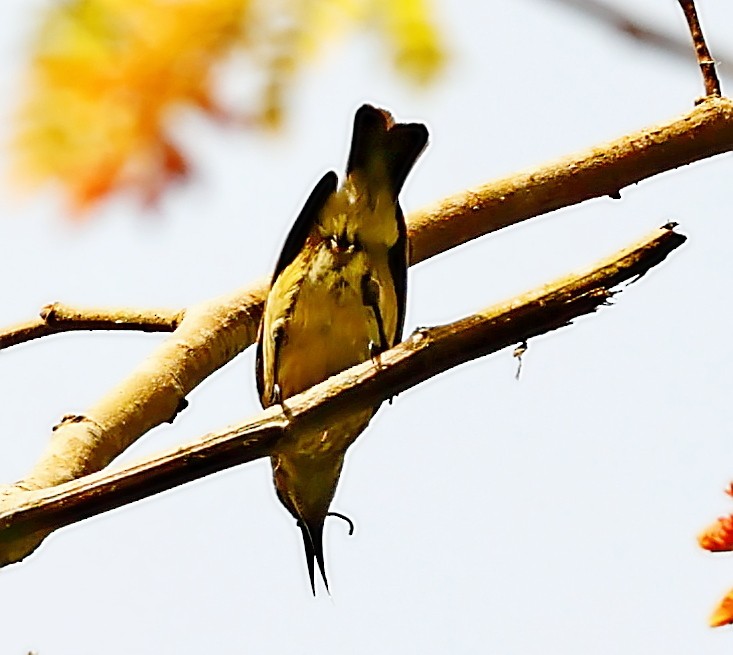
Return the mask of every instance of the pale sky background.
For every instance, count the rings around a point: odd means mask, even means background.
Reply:
[[[662,266],[618,296],[613,306],[530,344],[519,383],[510,349],[461,367],[407,392],[383,410],[351,451],[333,507],[357,522],[353,538],[337,519],[327,523],[326,556],[333,596],[311,597],[298,529],[275,498],[267,460],[241,466],[57,532],[28,560],[0,571],[0,653],[53,655],[374,653],[617,654],[621,653],[728,654],[733,648],[733,631],[708,629],[707,616],[733,582],[733,558],[706,553],[695,545],[697,532],[733,505],[721,491],[733,477],[730,320],[732,159],[726,154],[623,190],[621,202],[602,198],[496,233],[422,264],[411,271],[407,328],[447,322],[595,261],[671,219],[690,240]],[[588,147],[687,111],[703,90],[696,66],[644,48],[548,0],[443,2],[434,3],[453,60],[442,79],[426,92],[416,92],[396,77],[370,35],[349,37],[301,76],[292,95],[291,122],[280,138],[223,129],[190,114],[179,119],[176,133],[198,162],[193,183],[170,191],[156,212],[145,211],[131,199],[116,200],[80,226],[64,220],[60,198],[50,190],[22,205],[0,200],[0,324],[25,320],[50,301],[95,305],[184,306],[232,290],[271,271],[289,225],[315,182],[328,169],[343,170],[354,110],[366,100],[391,109],[399,119],[425,121],[433,139],[402,194],[406,212],[472,185]],[[30,469],[62,414],[83,411],[132,369],[165,336],[97,333],[63,335],[0,352],[0,480],[13,481]],[[157,428],[121,458],[124,463],[242,420],[258,411],[250,350],[189,395],[190,407],[171,425]],[[37,0],[1,0],[0,9],[0,136],[7,138],[36,12],[48,3]],[[729,0],[699,0],[698,7],[712,49],[733,50],[733,7]],[[615,0],[684,38],[687,28],[676,1]],[[232,74],[225,83],[234,95],[242,81]]]

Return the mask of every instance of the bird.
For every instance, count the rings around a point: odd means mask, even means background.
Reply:
[[[307,198],[286,239],[273,274],[258,335],[256,365],[256,381],[262,407],[274,406],[343,370],[377,356],[401,341],[406,309],[408,246],[406,225],[398,197],[407,176],[428,143],[428,129],[423,123],[396,123],[389,111],[365,104],[356,111],[345,177],[339,186],[335,171],[325,173]],[[347,449],[365,428],[380,405],[342,415],[325,425],[289,430],[286,438],[277,444],[270,456],[276,495],[301,529],[312,593],[316,596],[315,563],[330,594],[324,561],[323,530],[327,515],[345,516],[329,511],[343,466]]]

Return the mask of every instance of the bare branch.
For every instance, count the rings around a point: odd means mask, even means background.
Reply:
[[[416,263],[480,236],[534,217],[593,198],[607,196],[618,198],[623,188],[660,173],[733,149],[733,101],[727,98],[709,97],[688,113],[673,120],[653,126],[538,167],[527,170],[448,197],[432,207],[410,214],[408,227],[412,252],[411,263]]]
[[[707,46],[697,14],[694,2],[694,0],[678,0],[687,20],[695,49],[696,56],[700,67],[704,82],[705,90],[707,96],[721,96],[721,89],[720,84],[715,67],[715,62],[712,57]]]
[[[212,373],[229,361],[255,339],[267,285],[262,282],[245,290],[193,306],[186,310],[175,332],[167,339],[124,380],[81,416],[67,416],[55,427],[51,441],[32,471],[18,486],[25,489],[37,489],[56,485],[101,469],[147,431],[164,422],[171,422],[186,405],[185,396]]]
[[[182,312],[171,310],[153,310],[147,311],[128,308],[118,308],[96,309],[73,307],[59,303],[53,303],[43,307],[38,318],[5,329],[0,331],[0,350],[8,347],[53,334],[70,331],[119,330],[153,332],[173,332],[182,318]]]
[[[593,312],[607,301],[614,287],[624,281],[641,277],[686,240],[668,226],[655,231],[643,239],[582,273],[572,275],[448,325],[416,331],[404,342],[381,355],[377,363],[366,361],[286,401],[285,408],[273,407],[237,427],[206,437],[194,444],[167,452],[144,462],[113,472],[97,473],[53,488],[32,492],[14,492],[0,497],[0,566],[23,558],[49,533],[55,529],[230,467],[267,455],[290,426],[331,421],[337,413],[356,411],[381,402],[450,368],[568,324],[576,317]]]

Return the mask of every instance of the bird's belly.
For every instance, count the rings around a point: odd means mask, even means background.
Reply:
[[[272,453],[285,456],[300,462],[299,466],[305,469],[312,468],[316,469],[327,464],[336,452],[343,454],[368,425],[374,413],[374,408],[364,410],[346,415],[339,419],[330,421],[327,425],[312,426],[289,431],[287,438],[280,441]]]
[[[372,309],[365,306],[360,292],[352,287],[328,288],[323,285],[313,285],[305,284],[298,295],[280,356],[278,378],[281,382],[283,397],[288,397],[306,389],[345,369],[369,359],[371,344],[379,341],[378,326]]]

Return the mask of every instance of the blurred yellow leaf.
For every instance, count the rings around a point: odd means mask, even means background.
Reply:
[[[33,53],[28,90],[18,115],[18,129],[14,144],[18,179],[36,184],[54,178],[67,188],[74,208],[83,209],[115,190],[126,187],[142,191],[147,198],[154,201],[171,180],[186,175],[190,164],[170,138],[166,126],[172,108],[190,105],[217,119],[228,117],[218,105],[212,85],[212,72],[236,48],[247,54],[264,74],[259,107],[254,109],[247,124],[277,127],[282,121],[284,101],[293,76],[308,58],[322,49],[325,42],[346,31],[351,25],[373,24],[388,37],[398,68],[417,81],[429,80],[442,63],[442,52],[423,0],[175,0],[70,0],[47,10]]]
[[[426,0],[402,0],[398,2],[387,0],[374,0],[376,12],[381,19],[386,36],[393,50],[394,61],[398,69],[422,83],[430,81],[442,65],[444,54],[435,27],[430,20]]]
[[[69,189],[73,204],[80,209],[117,187],[131,185],[142,189],[154,198],[169,179],[186,173],[186,161],[164,132],[167,109],[177,103],[193,104],[211,112],[214,106],[209,87],[210,69],[240,34],[247,0],[79,0],[50,9],[40,32],[33,63],[28,97],[19,114],[19,132],[15,142],[19,174],[28,180],[60,179]]]

